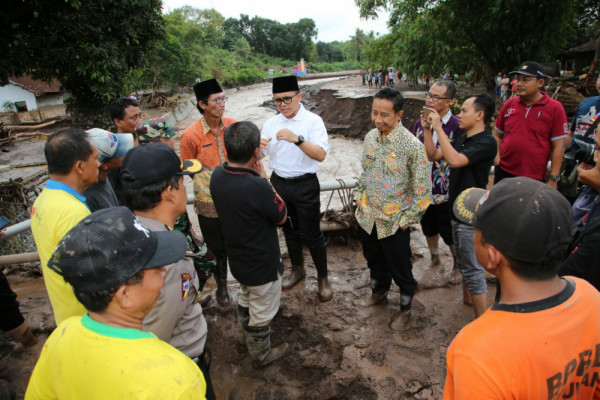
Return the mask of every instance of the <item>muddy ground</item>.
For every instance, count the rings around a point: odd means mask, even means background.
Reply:
[[[413,317],[404,331],[394,332],[388,328],[390,318],[399,308],[400,297],[396,285],[391,289],[389,305],[366,308],[355,307],[351,301],[370,296],[369,273],[358,242],[347,232],[335,232],[328,235],[328,253],[330,277],[335,294],[333,300],[327,303],[320,303],[317,297],[316,273],[309,254],[305,250],[305,258],[309,267],[306,280],[290,291],[282,293],[281,310],[274,319],[272,338],[274,345],[287,341],[291,346],[286,357],[263,370],[253,370],[247,355],[236,352],[235,339],[237,328],[235,308],[221,311],[213,300],[204,310],[209,329],[208,345],[213,355],[211,375],[219,399],[434,399],[442,397],[445,375],[445,353],[450,342],[459,329],[474,318],[472,309],[462,304],[461,288],[448,283],[453,261],[446,246],[440,243],[443,266],[429,269],[429,256],[426,243],[419,226],[410,234],[414,258],[414,273],[420,287],[413,304]],[[22,311],[41,343],[28,350],[0,334],[0,399],[22,399],[31,372],[45,339],[55,326],[38,265],[5,267],[10,282],[19,297]],[[321,91],[308,87],[307,106],[322,114],[331,132],[352,137],[362,137],[371,126],[369,121],[370,97],[376,92],[362,86],[357,76],[347,79],[321,82]],[[319,177],[322,182],[341,178],[348,179],[360,175],[359,159],[361,140],[336,137],[331,140],[331,151],[321,168]],[[260,105],[271,97],[270,85],[259,86],[229,94],[226,115],[239,119],[251,120],[260,125],[275,112]],[[178,125],[183,128],[194,122],[200,115],[195,111]],[[234,305],[238,285],[231,276],[228,284]],[[418,109],[424,96],[423,92],[410,94]],[[322,193],[323,209],[329,200],[330,193]],[[491,285],[488,297],[490,305],[495,289]],[[206,290],[214,290],[215,285],[211,279]],[[332,204],[340,206],[335,194]],[[160,111],[145,112],[147,117]]]

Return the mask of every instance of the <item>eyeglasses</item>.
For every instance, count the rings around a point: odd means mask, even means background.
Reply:
[[[272,100],[275,105],[281,105],[281,103],[288,104],[289,104],[292,102],[293,98],[299,94],[299,91],[292,96],[288,96],[280,98],[273,98]]]
[[[221,97],[209,99],[209,101],[211,100],[215,102],[217,104],[225,103],[228,99],[228,97],[226,96],[222,97]]]
[[[434,102],[436,102],[443,99],[450,99],[452,98],[446,97],[440,97],[436,95],[431,95],[431,93],[427,93],[426,98],[430,98],[433,99]]]

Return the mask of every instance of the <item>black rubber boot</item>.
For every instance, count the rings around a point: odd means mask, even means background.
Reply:
[[[292,265],[290,273],[282,279],[282,289],[290,289],[298,283],[305,278],[306,272],[304,266],[303,251],[303,246],[301,241],[285,241],[288,249],[288,254]]]
[[[204,288],[207,280],[205,279],[203,279],[199,278],[199,283],[198,292],[202,292],[202,291]]]
[[[214,275],[217,284],[216,299],[218,303],[222,306],[226,307],[230,305],[231,301],[228,293],[227,280],[227,258],[217,258],[217,264]]]
[[[274,348],[271,348],[270,333],[270,325],[260,327],[244,326],[244,328],[248,350],[252,359],[252,367],[256,369],[264,368],[285,355],[289,347],[288,343],[284,343]]]
[[[249,307],[243,307],[238,304],[237,309],[238,332],[238,336],[236,345],[238,352],[243,354],[248,352],[246,341],[246,337],[244,327],[248,325],[250,317],[249,311]]]
[[[323,302],[331,300],[333,296],[333,291],[330,284],[328,280],[327,259],[327,252],[325,246],[320,246],[322,247],[309,248],[313,261],[317,270],[318,285],[319,299]]]

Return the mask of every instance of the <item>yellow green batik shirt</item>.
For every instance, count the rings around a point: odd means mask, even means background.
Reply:
[[[431,191],[430,171],[423,144],[399,123],[382,142],[379,130],[373,129],[365,135],[362,162],[364,171],[361,176],[353,198],[361,202],[356,211],[356,217],[359,224],[366,232],[371,233],[375,223],[378,240],[393,235],[399,228],[405,230],[411,225],[419,222],[430,203]]]

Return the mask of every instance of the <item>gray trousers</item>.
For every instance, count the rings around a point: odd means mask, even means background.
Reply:
[[[483,267],[476,260],[474,244],[473,242],[474,230],[472,226],[453,220],[451,220],[453,237],[456,250],[456,261],[462,274],[465,283],[471,295],[483,294],[487,292],[487,287],[485,279]]]

